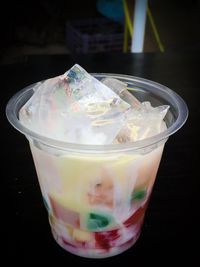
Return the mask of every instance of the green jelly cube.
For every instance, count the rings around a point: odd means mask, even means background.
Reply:
[[[101,229],[106,227],[110,224],[111,220],[111,218],[106,215],[102,215],[94,213],[90,213],[89,216],[87,224],[88,229],[92,231],[97,231],[101,230]]]
[[[137,190],[133,192],[131,197],[131,201],[138,201],[144,199],[144,198],[146,195],[146,191],[142,189],[141,190]]]

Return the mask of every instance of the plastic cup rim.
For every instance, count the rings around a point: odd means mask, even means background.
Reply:
[[[188,117],[188,109],[186,104],[184,100],[176,93],[172,90],[165,86],[159,83],[146,79],[134,76],[128,75],[108,73],[90,73],[98,78],[107,76],[115,78],[128,79],[129,81],[138,82],[142,85],[150,85],[160,90],[169,95],[173,99],[176,104],[178,111],[178,117],[175,122],[164,131],[163,132],[143,140],[121,144],[96,145],[78,144],[61,141],[44,136],[30,130],[21,124],[16,113],[16,110],[13,108],[28,91],[31,90],[35,83],[30,85],[19,91],[14,95],[10,99],[6,107],[6,114],[7,118],[11,125],[26,136],[46,145],[52,147],[63,150],[70,150],[76,152],[88,152],[92,153],[119,152],[137,150],[146,148],[162,141],[166,141],[168,138],[170,136],[176,132],[183,126],[186,121]]]

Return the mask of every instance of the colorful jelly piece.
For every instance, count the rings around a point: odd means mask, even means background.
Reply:
[[[91,241],[92,238],[92,234],[90,232],[81,230],[79,229],[74,229],[73,232],[73,239],[79,242],[87,242]]]
[[[103,228],[107,227],[111,222],[111,217],[107,215],[103,215],[94,213],[90,213],[88,219],[87,226],[90,231],[98,231],[102,229]]]
[[[69,224],[77,228],[78,227],[80,226],[80,218],[79,213],[69,209],[61,204],[52,197],[51,196],[49,197],[51,204],[54,216],[58,219],[59,219],[67,224]]]
[[[95,237],[96,245],[94,245],[98,248],[108,249],[113,247],[114,244],[113,244],[118,238],[119,240],[120,235],[118,229],[115,230],[99,232],[97,232],[95,233]]]
[[[141,222],[144,217],[145,212],[147,205],[146,203],[143,207],[141,207],[130,216],[124,223],[125,226],[128,227],[132,225]]]
[[[74,228],[70,225],[65,225],[65,229],[67,234],[70,238],[73,236],[73,230]]]
[[[131,197],[131,201],[139,201],[145,198],[146,194],[146,191],[144,189],[140,189],[138,190],[134,190]]]
[[[111,208],[113,207],[113,193],[114,191],[113,186],[114,188],[113,183],[111,176],[107,171],[103,169],[101,173],[101,175],[100,179],[96,184],[92,186],[91,190],[92,191],[88,193],[88,199],[90,204],[93,205],[102,205]]]

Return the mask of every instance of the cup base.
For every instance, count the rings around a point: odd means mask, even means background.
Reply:
[[[52,234],[54,239],[55,239],[56,243],[66,251],[77,256],[78,256],[86,258],[97,258],[101,259],[115,256],[124,252],[130,248],[135,244],[138,239],[140,235],[140,230],[137,234],[137,235],[132,238],[127,242],[120,246],[106,249],[102,249],[84,248],[76,247],[68,243],[64,242],[63,241],[57,234],[54,230],[52,230]]]

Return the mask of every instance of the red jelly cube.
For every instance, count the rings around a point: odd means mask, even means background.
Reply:
[[[128,227],[139,222],[143,219],[147,205],[146,203],[145,205],[141,207],[130,216],[124,223],[125,226]]]
[[[119,238],[120,236],[120,235],[117,229],[116,230],[106,231],[101,232],[97,232],[95,233],[96,247],[99,248],[108,249],[112,247],[113,247],[113,242]]]

